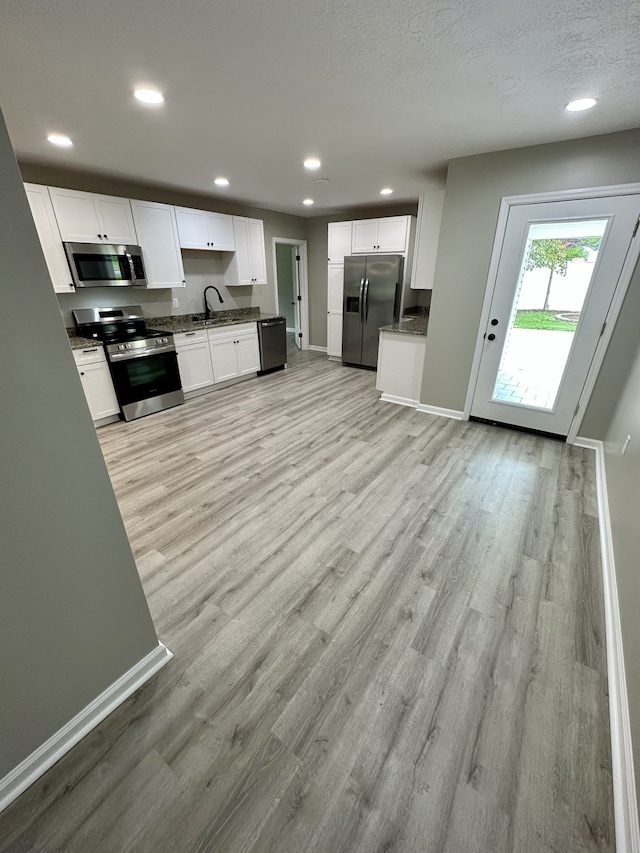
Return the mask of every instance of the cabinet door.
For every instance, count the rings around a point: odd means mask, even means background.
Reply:
[[[105,362],[95,362],[77,367],[92,418],[95,421],[108,416],[118,414],[120,410],[117,400],[108,366]]]
[[[49,195],[47,187],[41,185],[25,184],[25,190],[41,245],[46,263],[55,292],[73,292],[74,288],[65,254],[62,245],[62,241]]]
[[[214,383],[214,379],[209,345],[207,341],[190,345],[176,347],[178,364],[183,390],[187,392],[206,387]]]
[[[188,249],[201,249],[205,250],[209,248],[207,221],[207,214],[203,211],[192,209],[178,207],[175,209],[178,229],[180,247]]]
[[[352,251],[352,221],[346,222],[337,222],[328,224],[328,262],[332,264],[343,264],[345,256],[351,255]]]
[[[225,337],[221,339],[210,340],[209,344],[214,377],[214,381],[218,383],[238,376],[238,364],[235,339],[232,337]]]
[[[92,194],[74,190],[50,187],[49,191],[55,215],[63,242],[74,242],[97,243],[104,242],[102,228],[99,222],[97,212]]]
[[[227,286],[248,285],[253,284],[252,277],[253,279],[251,260],[249,229],[249,220],[243,217],[233,217],[234,234],[236,249],[232,262],[229,267],[229,277],[225,276],[225,282]]]
[[[238,374],[242,376],[248,374],[257,372],[260,368],[260,357],[257,330],[252,333],[238,335],[236,339]]]
[[[343,309],[344,273],[344,268],[343,264],[333,264],[328,267],[328,292],[327,307],[329,312],[333,312],[342,313]]]
[[[185,278],[180,249],[175,212],[173,206],[152,202],[134,200],[131,203],[135,227],[143,254],[143,259],[149,288],[185,287]]]
[[[342,355],[342,324],[343,318],[342,313],[338,314],[333,314],[329,313],[327,319],[327,355],[340,358]]]
[[[410,217],[406,216],[380,218],[378,221],[377,251],[386,252],[403,253],[407,251],[407,245],[409,230]]]
[[[137,237],[134,225],[129,199],[94,194],[93,198],[97,212],[100,231],[103,235],[103,242],[107,243],[137,245]]]
[[[352,222],[352,254],[370,253],[377,251],[378,239],[378,219],[369,219],[367,220],[357,220]]]
[[[249,229],[249,237],[252,279],[252,284],[266,284],[267,280],[263,222],[260,220],[248,219]]]
[[[221,251],[236,251],[236,246],[234,236],[233,219],[230,215],[211,213],[206,213],[207,233],[207,242],[210,249]]]

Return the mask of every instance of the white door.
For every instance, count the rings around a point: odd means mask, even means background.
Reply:
[[[352,235],[352,221],[328,223],[328,262],[343,264],[345,256],[351,255]]]
[[[67,260],[64,251],[54,212],[46,186],[29,184],[25,184],[25,190],[52,283],[56,292],[75,292]]]
[[[267,284],[263,220],[248,219],[248,223],[252,276],[252,283],[257,284]]]
[[[185,287],[185,281],[174,206],[152,202],[133,200],[131,203],[135,227],[142,250],[148,288],[164,288]]]
[[[640,212],[640,195],[519,205],[510,207],[486,329],[479,330],[484,339],[481,360],[471,408],[471,416],[563,436],[567,436],[599,340]]]
[[[185,346],[176,347],[177,358],[183,391],[188,392],[212,385],[214,381],[211,359],[208,341]]]
[[[408,216],[383,217],[379,221],[377,250],[383,252],[404,253],[407,249],[407,242],[410,218]]]
[[[260,370],[260,358],[257,331],[249,333],[240,333],[235,340],[238,369],[238,373],[240,376],[256,372]]]
[[[207,213],[207,241],[210,248],[219,251],[235,251],[235,242],[232,216],[223,214]]]
[[[328,303],[327,332],[327,355],[340,358],[342,354],[342,328],[343,310],[344,264],[330,264],[328,268]]]
[[[242,217],[233,217],[234,231],[234,237],[236,248],[235,258],[237,269],[237,281],[233,283],[240,285],[250,285],[253,283],[252,262],[250,244],[249,220]]]
[[[215,384],[238,376],[239,371],[235,339],[230,337],[226,337],[221,340],[216,339],[209,342],[214,378]]]
[[[102,228],[100,223],[92,194],[80,191],[50,187],[49,192],[63,242],[75,242],[98,243],[104,242]]]
[[[355,220],[352,224],[352,250],[353,254],[370,253],[377,251],[378,237],[378,219],[370,219],[366,220]]]
[[[108,366],[104,361],[80,365],[78,371],[92,418],[95,421],[108,416],[117,414],[120,410],[117,400]]]
[[[93,197],[104,242],[114,244],[137,245],[137,238],[131,210],[130,199],[99,195],[94,195]]]
[[[177,207],[175,208],[180,247],[188,249],[201,249],[206,250],[209,246],[207,223],[207,216],[205,212],[187,208]]]

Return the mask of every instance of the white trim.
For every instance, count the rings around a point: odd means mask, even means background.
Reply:
[[[280,313],[279,308],[277,272],[276,243],[298,247],[300,256],[299,279],[300,294],[301,298],[300,312],[302,339],[301,349],[306,350],[310,348],[309,343],[309,296],[307,262],[307,241],[289,238],[272,237],[272,254],[274,275],[273,279],[276,313]]]
[[[382,393],[379,400],[399,405],[404,406],[415,408],[419,407],[419,400],[411,399],[385,393]]]
[[[459,420],[468,420],[468,418],[463,411],[448,409],[420,403],[417,407],[417,412],[427,413]]]
[[[313,345],[309,345],[308,348],[309,350],[314,351],[325,353],[327,352],[327,347]]]
[[[639,194],[640,183],[626,184],[504,197],[501,200],[495,234],[477,337],[464,407],[464,418],[469,418],[479,373],[484,339],[484,331],[487,326],[507,224],[509,210],[511,206]],[[637,262],[640,256],[640,235],[632,239],[606,318],[605,332],[599,339],[579,401],[579,407],[570,424],[567,441],[573,444],[585,413],[630,282]]]
[[[576,446],[595,450],[597,496],[604,595],[607,666],[609,694],[609,705],[616,846],[617,853],[640,853],[640,841],[631,731],[627,692],[622,635],[606,477],[604,446],[602,441],[578,437],[573,441]]]
[[[4,809],[123,702],[172,659],[173,655],[160,641],[157,646],[40,746],[0,781],[0,812]]]
[[[295,328],[286,327],[286,332],[289,333],[295,333]],[[279,314],[279,311],[278,312]]]

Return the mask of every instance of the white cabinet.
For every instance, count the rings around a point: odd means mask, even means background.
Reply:
[[[331,264],[344,264],[344,257],[352,254],[352,221],[345,222],[336,222],[328,224],[328,262]]]
[[[419,201],[411,285],[412,289],[432,289],[435,276],[436,261],[444,202],[445,190],[420,194]]]
[[[25,190],[41,245],[46,263],[55,292],[73,292],[74,288],[68,264],[62,245],[62,241],[47,187],[41,185],[25,184]]]
[[[184,392],[191,392],[213,385],[214,379],[208,337],[206,330],[174,334],[174,341],[176,348],[178,363],[182,386]]]
[[[74,357],[89,409],[94,422],[112,416],[119,415],[120,409],[102,345],[81,350],[74,350]]]
[[[330,264],[328,268],[327,339],[327,354],[331,357],[342,358],[342,331],[343,309],[344,269],[344,264]]]
[[[411,216],[398,216],[352,221],[352,253],[406,253],[408,250]]]
[[[380,331],[376,386],[382,392],[382,399],[410,406],[419,405],[426,351],[426,335],[414,335],[396,332]]]
[[[230,215],[220,214],[188,208],[176,207],[176,214],[180,245],[184,249],[198,249],[212,251],[235,251],[236,247],[234,234],[233,219]]]
[[[260,368],[260,359],[256,323],[248,323],[209,331],[209,343],[214,379],[216,383],[257,372]]]
[[[138,240],[132,216],[130,200],[122,198],[99,195],[80,191],[51,187],[49,191],[58,225],[63,242],[109,243],[116,244],[137,244]]]
[[[243,286],[267,283],[263,220],[250,219],[233,216],[234,235],[236,251],[230,260],[224,274],[226,286]]]
[[[180,249],[175,211],[174,206],[153,202],[133,200],[131,204],[135,226],[139,243],[142,249],[148,288],[172,288],[185,286],[185,278]]]

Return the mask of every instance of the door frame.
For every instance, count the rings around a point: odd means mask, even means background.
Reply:
[[[302,350],[309,350],[309,327],[308,294],[307,255],[307,241],[289,238],[272,237],[272,253],[274,276],[273,276],[276,313],[280,312],[279,305],[277,271],[276,244],[282,244],[298,247],[300,256],[299,281],[301,301],[300,306],[300,316],[302,336]]]
[[[508,196],[501,199],[483,303],[478,329],[478,333],[464,407],[463,419],[469,419],[479,373],[484,340],[484,333],[487,325],[503,247],[510,207],[548,202],[557,202],[636,194],[640,194],[640,183],[627,184],[524,195]],[[631,279],[640,255],[640,230],[631,241],[606,318],[604,333],[600,336],[568,434],[567,443],[574,444],[592,393]]]

